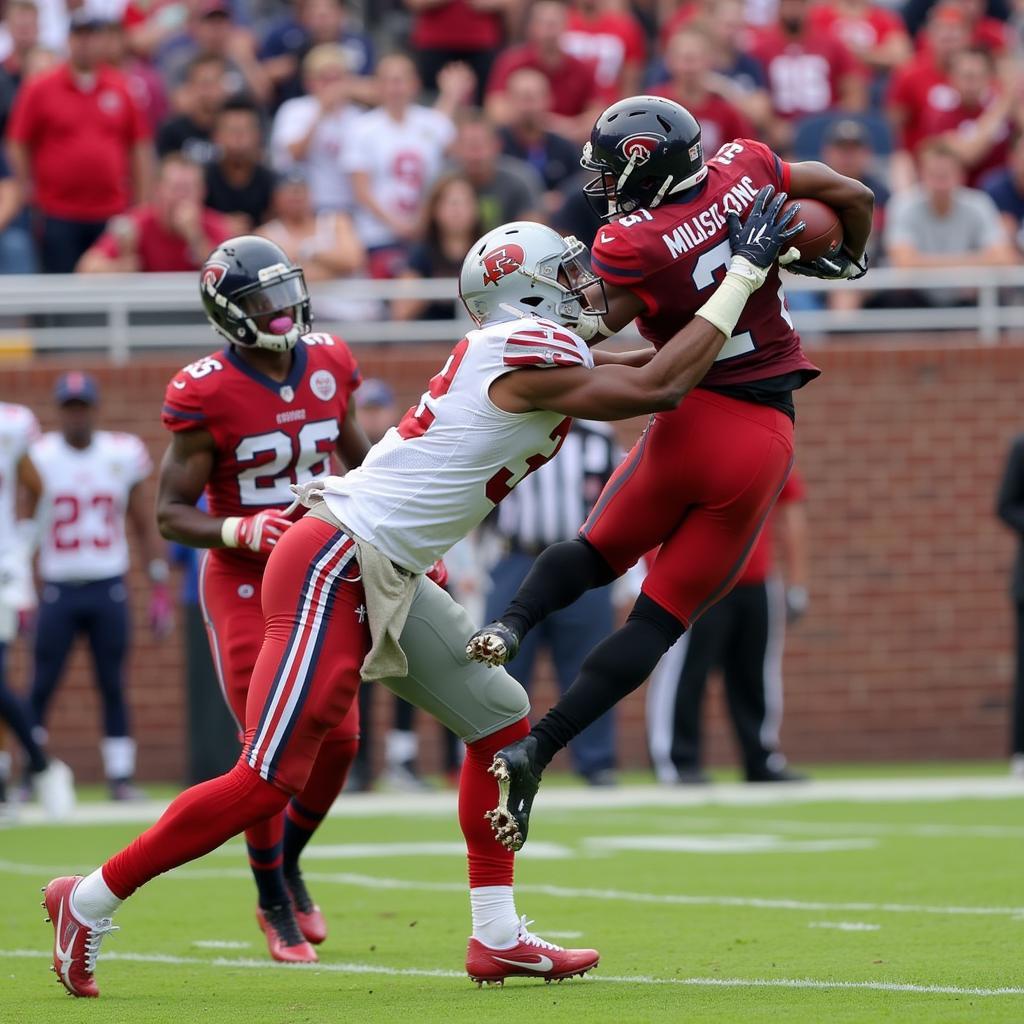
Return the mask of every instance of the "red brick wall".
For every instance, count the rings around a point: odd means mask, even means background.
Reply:
[[[798,452],[807,485],[812,549],[812,611],[788,638],[784,745],[793,760],[995,757],[1005,753],[1011,665],[1011,613],[1006,590],[1014,540],[992,516],[994,496],[1009,440],[1024,427],[1021,405],[1024,347],[879,348],[834,343],[814,353],[825,374],[798,397]],[[142,778],[180,777],[184,763],[182,658],[179,637],[154,645],[144,633],[146,581],[133,578],[137,631],[130,676]],[[104,423],[142,435],[158,458],[164,443],[157,412],[168,375],[191,356],[141,357],[125,368],[93,364],[104,391]],[[53,717],[53,746],[86,778],[98,773],[97,710],[83,650],[77,650]],[[412,401],[447,353],[444,347],[363,347],[359,354],[366,375],[387,377],[405,401]],[[55,374],[81,361],[55,359],[26,366],[0,366],[0,397],[29,404],[51,426],[49,393]],[[621,708],[620,756],[624,766],[645,764],[641,690]],[[732,747],[716,687],[709,709],[709,750],[713,760],[731,759]],[[424,729],[427,767],[437,764],[436,731],[428,723]],[[545,672],[535,691],[535,705],[543,706],[551,691]],[[25,679],[24,654],[19,650],[11,665],[16,684]],[[383,699],[376,705],[382,728],[389,711]]]

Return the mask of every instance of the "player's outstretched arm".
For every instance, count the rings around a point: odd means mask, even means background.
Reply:
[[[491,387],[491,399],[506,411],[519,412],[543,409],[578,417],[601,420],[613,420],[674,408],[707,372],[742,313],[746,301],[763,282],[768,270],[803,224],[792,225],[799,207],[780,213],[786,195],[768,186],[761,190],[743,224],[734,215],[730,221],[730,240],[734,254],[726,277],[695,317],[642,367],[603,365],[590,370],[578,367],[522,371],[499,378]]]

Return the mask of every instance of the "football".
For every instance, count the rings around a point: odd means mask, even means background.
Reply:
[[[802,261],[810,260],[836,252],[842,244],[843,240],[842,226],[838,217],[831,207],[815,199],[804,198],[798,200],[790,199],[783,205],[783,210],[787,209],[794,203],[799,202],[800,209],[796,219],[804,221],[806,226],[790,243],[800,250]]]

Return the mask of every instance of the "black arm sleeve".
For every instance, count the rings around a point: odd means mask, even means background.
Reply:
[[[615,579],[616,575],[593,546],[581,538],[552,545],[540,554],[501,619],[516,632],[520,639],[537,624],[553,612],[569,606],[588,590],[606,585]]]
[[[1024,536],[1024,435],[1015,441],[1011,450],[997,499],[997,514],[1009,527]]]

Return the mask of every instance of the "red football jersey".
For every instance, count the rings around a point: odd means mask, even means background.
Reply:
[[[698,195],[687,202],[668,203],[649,211],[643,209],[614,221],[599,231],[592,247],[592,267],[606,281],[633,291],[645,302],[647,309],[636,321],[642,334],[660,348],[688,323],[723,277],[731,257],[726,216],[730,211],[742,215],[764,184],[788,191],[789,169],[773,151],[760,142],[743,139],[724,145],[708,163],[708,176]],[[802,372],[805,383],[820,372],[804,355],[786,305],[777,267],[773,265],[766,280],[748,302],[736,328],[702,383],[710,387],[739,385],[795,372]]]
[[[930,107],[939,108],[955,105],[957,95],[950,85],[945,71],[937,66],[930,55],[921,54],[893,73],[888,86],[885,101],[887,112],[902,123],[900,145],[905,149],[913,152],[925,136],[922,126],[923,113]]]
[[[328,334],[313,333],[303,337],[294,349],[293,368],[284,382],[275,381],[244,363],[231,346],[197,360],[177,373],[166,389],[161,422],[172,432],[204,428],[215,438],[216,458],[206,489],[207,507],[213,516],[250,515],[262,509],[287,507],[294,499],[288,485],[305,483],[330,471],[330,462],[353,392],[362,382],[356,361],[344,340]],[[251,559],[261,557],[249,552],[231,551]]]
[[[773,26],[759,32],[749,52],[765,66],[775,114],[784,118],[799,118],[829,110],[838,102],[842,78],[852,74],[864,75],[865,70],[846,46],[833,36],[809,31],[801,38],[795,40],[785,36],[777,27]]]

